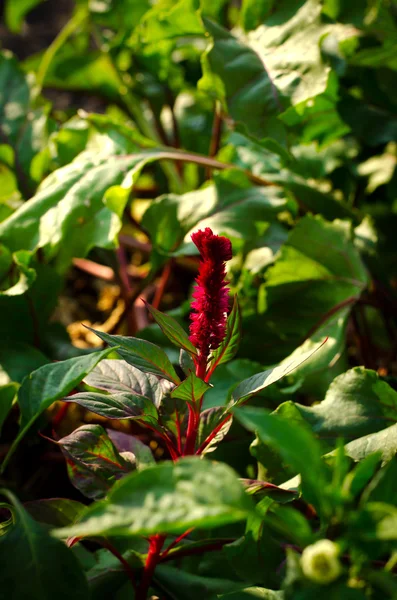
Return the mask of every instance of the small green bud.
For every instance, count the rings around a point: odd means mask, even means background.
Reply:
[[[323,539],[305,548],[301,557],[301,565],[304,575],[309,579],[321,585],[327,585],[339,577],[342,571],[342,566],[338,558],[339,552],[338,546],[333,542],[327,539]]]

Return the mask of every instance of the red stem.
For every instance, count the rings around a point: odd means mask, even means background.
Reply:
[[[156,567],[160,559],[162,547],[166,538],[166,535],[154,535],[149,538],[149,551],[147,556],[142,579],[136,595],[136,600],[147,600],[147,597],[152,578]]]
[[[189,413],[187,430],[186,437],[185,448],[184,446],[183,456],[193,455],[195,451],[195,447],[197,434],[197,428],[199,417],[199,413],[197,416],[197,412],[196,408],[189,404],[188,405]]]
[[[230,419],[232,415],[229,415],[219,423],[211,433],[204,441],[196,452],[196,455],[200,455],[203,451],[214,438],[221,429],[226,422]]]
[[[194,528],[191,528],[187,530],[173,541],[162,553],[161,556],[161,561],[163,561],[170,551],[171,550],[183,539],[192,532]]]

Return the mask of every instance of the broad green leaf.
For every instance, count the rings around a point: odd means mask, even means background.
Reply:
[[[11,250],[24,249],[32,251],[42,247],[46,259],[56,258],[57,269],[64,271],[69,265],[74,257],[85,256],[92,247],[97,246],[108,248],[115,247],[115,240],[121,225],[121,217],[131,185],[142,168],[151,158],[138,154],[121,157],[93,151],[85,151],[71,163],[57,170],[45,179],[36,195],[23,205],[0,225],[0,237]],[[118,191],[116,196],[111,191]]]
[[[260,392],[293,371],[312,356],[316,352],[326,343],[326,340],[307,352],[298,354],[293,360],[285,359],[280,365],[257,374],[244,380],[235,387],[232,392],[231,402],[231,406],[235,406],[244,402],[254,395]]]
[[[205,461],[195,457],[182,459],[174,464],[167,462],[130,474],[114,486],[107,499],[90,507],[75,526],[54,532],[57,536],[84,535],[146,535],[162,533],[181,532],[191,527],[211,528],[217,525],[232,523],[246,518],[254,508],[250,499],[245,493],[234,471],[224,464]]]
[[[145,373],[123,360],[111,359],[105,359],[98,363],[95,367],[83,380],[89,386],[112,393],[115,392],[131,393],[147,397],[157,407],[159,406],[163,397],[166,392],[164,381],[160,380],[156,376],[149,373]]]
[[[246,335],[242,341],[242,351],[247,356],[253,356],[262,360],[277,362],[290,354],[308,335],[312,335],[326,320],[347,308],[351,309],[368,283],[368,275],[352,239],[351,224],[346,221],[325,222],[321,217],[306,216],[298,222],[283,246],[274,265],[269,268],[264,286],[265,302],[265,311],[260,321],[257,314],[245,319],[244,328]]]
[[[333,195],[325,191],[320,182],[304,176],[295,171],[298,162],[290,155],[284,156],[278,149],[276,153],[273,148],[269,150],[263,141],[259,142],[235,132],[229,136],[229,144],[219,152],[219,158],[242,168],[246,168],[269,182],[272,187],[267,187],[267,193],[273,189],[277,190],[277,185],[291,194],[305,211],[323,215],[326,219],[345,218],[355,219],[355,215],[345,202],[337,201]]]
[[[244,125],[250,134],[260,138],[271,137],[282,141],[285,135],[281,122],[275,118],[282,110],[277,91],[262,60],[255,51],[214,22],[204,18],[204,23],[212,41],[203,58],[202,66],[204,75],[199,84],[200,89],[217,97],[225,103],[232,118],[236,122]]]
[[[255,581],[258,584],[266,584],[272,587],[277,587],[279,583],[277,573],[277,569],[283,559],[283,552],[276,540],[272,537],[271,532],[261,516],[256,515],[248,520],[246,530],[244,535],[231,544],[225,545],[222,552],[227,558],[233,572],[237,574],[244,582],[251,582]]]
[[[264,222],[274,221],[282,211],[293,211],[294,204],[283,191],[275,187],[253,187],[244,174],[234,171],[234,175],[230,172],[216,177],[214,184],[209,184],[204,188],[181,195],[170,194],[161,196],[151,203],[143,216],[142,224],[149,233],[154,246],[161,255],[190,254],[197,251],[190,238],[190,234],[195,230],[210,227],[215,231],[237,238],[242,244],[247,238],[256,237],[258,224]]]
[[[194,372],[190,372],[186,379],[181,382],[171,393],[171,398],[178,398],[185,401],[193,404],[193,405],[200,401],[200,400],[205,393],[210,387],[210,385],[203,381],[203,380],[196,376]]]
[[[117,450],[104,429],[99,425],[83,425],[72,433],[57,442],[65,456],[70,480],[73,485],[86,496],[93,499],[100,499],[108,493],[115,481],[116,481],[135,469],[134,455],[130,454],[121,455]]]
[[[90,392],[81,392],[62,399],[66,402],[74,402],[82,406],[91,412],[110,419],[139,419],[146,420],[148,417],[151,421],[158,419],[158,415],[157,410],[150,398],[129,392],[114,392],[110,393]]]
[[[14,399],[17,393],[18,387],[17,383],[8,383],[8,384],[0,386],[0,433],[5,420],[7,417],[11,408]]]
[[[327,35],[332,35],[336,44],[340,41],[357,36],[354,28],[348,25],[326,23],[322,21],[322,2],[318,0],[308,0],[304,2],[290,2],[280,10],[278,6],[268,19],[254,31],[250,32],[247,37],[247,41],[250,47],[257,52],[276,88],[288,104],[296,105],[318,95],[326,89],[330,68],[322,58],[320,43]]]
[[[230,361],[235,355],[237,353],[241,337],[241,314],[237,296],[235,296],[232,309],[227,319],[226,334],[219,347],[211,353],[211,369],[215,369],[220,364]]]
[[[141,339],[127,336],[111,335],[89,328],[93,332],[111,347],[117,346],[117,351],[127,363],[145,372],[152,373],[168,380],[178,385],[180,380],[166,354],[163,350],[151,343]]]
[[[197,350],[190,341],[186,332],[178,322],[172,317],[154,308],[150,304],[146,303],[146,306],[152,316],[163,332],[171,342],[180,348],[182,348],[193,354],[197,354]]]
[[[53,527],[61,527],[74,523],[81,512],[85,509],[85,505],[74,500],[59,498],[51,498],[49,499],[35,500],[27,502],[23,505],[25,509],[33,519],[42,525]]]
[[[381,453],[383,462],[385,463],[391,460],[395,455],[397,451],[397,423],[376,433],[369,434],[365,436],[349,442],[345,447],[346,454],[357,461],[363,460],[368,455],[379,451]]]
[[[6,0],[5,7],[5,19],[7,27],[14,33],[20,33],[24,19],[25,15],[33,8],[37,5],[44,1],[42,0]]]
[[[188,590],[189,600],[203,600],[204,593],[206,600],[215,600],[219,598],[221,594],[241,588],[241,582],[233,581],[229,579],[217,577],[210,577],[196,574],[169,566],[160,564],[156,569],[154,576],[154,581],[157,582],[161,589],[166,590],[170,598],[187,599],[186,591]]]
[[[65,600],[73,597],[79,600],[87,600],[89,592],[86,580],[77,560],[72,553],[62,542],[51,537],[43,526],[38,523],[29,515],[11,492],[1,489],[1,493],[9,499],[13,506],[15,522],[0,539],[0,554],[2,567],[0,575],[0,593],[5,598],[15,598],[15,600],[49,600],[54,598],[54,589],[58,598]]]
[[[323,516],[329,513],[330,508],[326,493],[326,489],[329,482],[329,475],[325,464],[321,456],[321,447],[308,428],[289,422],[274,415],[270,415],[263,409],[251,407],[244,407],[234,411],[236,418],[249,430],[257,433],[261,440],[275,447],[285,461],[291,465],[301,476],[303,491],[309,501],[313,503]]]
[[[315,406],[309,407],[298,404],[296,406],[301,414],[310,424],[315,432],[327,439],[343,436],[346,441],[384,429],[392,422],[397,420],[397,392],[385,382],[381,380],[376,372],[362,367],[356,367],[337,377],[331,384],[323,401]]]
[[[34,371],[24,379],[18,393],[18,402],[21,414],[20,430],[1,466],[1,472],[3,472],[20,441],[35,421],[52,403],[70,393],[74,388],[98,362],[110,354],[111,349],[54,363],[47,364]]]

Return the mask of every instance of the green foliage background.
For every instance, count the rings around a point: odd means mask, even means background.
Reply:
[[[62,597],[133,598],[126,574],[110,550],[76,544],[70,551],[55,537],[104,535],[139,574],[147,552],[143,536],[158,532],[175,536],[194,525],[194,548],[219,543],[219,550],[190,556],[159,565],[153,580],[153,594],[172,599],[219,598],[284,600],[397,598],[395,577],[397,525],[396,498],[397,401],[397,98],[397,6],[394,0],[339,1],[335,0],[212,0],[75,0],[62,28],[45,49],[18,58],[7,49],[7,38],[23,44],[33,14],[44,15],[50,0],[5,0],[4,21],[8,33],[0,57],[0,418],[6,454],[16,452],[2,478],[5,517],[0,524],[0,555],[7,565],[0,577],[0,598],[45,598]],[[36,468],[25,461],[31,447],[38,457],[37,431],[48,427],[48,407],[71,392],[83,378],[92,396],[82,393],[74,399],[94,413],[104,396],[93,391],[115,353],[76,347],[61,313],[81,258],[111,270],[126,307],[113,331],[100,334],[127,361],[116,375],[114,412],[102,408],[99,414],[110,419],[156,418],[163,392],[142,393],[153,373],[177,385],[186,367],[177,350],[156,325],[136,321],[132,310],[140,294],[152,296],[164,280],[170,287],[162,305],[182,326],[170,341],[190,350],[185,335],[196,250],[189,237],[193,231],[207,226],[232,240],[234,255],[228,269],[231,291],[239,296],[243,336],[236,356],[241,317],[234,312],[227,359],[216,371],[204,399],[208,412],[250,400],[249,407],[237,408],[231,430],[221,432],[210,460],[196,458],[156,465],[149,449],[137,441],[126,458],[101,424],[86,424],[79,437],[61,439],[62,452],[79,467],[69,470],[70,481],[90,499],[104,499],[87,509],[74,498],[40,504],[31,478]],[[301,552],[323,537],[335,541],[341,553],[342,574],[327,585],[316,582],[302,570]],[[125,380],[132,387],[140,385],[139,399],[125,400]],[[94,448],[105,460],[93,466],[83,456]],[[159,349],[120,337],[126,333],[159,345]],[[237,476],[258,486],[250,498]],[[138,269],[125,280],[125,258]],[[118,474],[108,472],[104,463],[111,459]],[[128,364],[150,375],[128,371]],[[308,361],[301,361],[326,341]],[[278,488],[260,487],[265,480]]]

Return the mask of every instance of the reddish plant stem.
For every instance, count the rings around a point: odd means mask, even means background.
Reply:
[[[188,417],[188,425],[187,429],[185,447],[184,446],[183,456],[193,455],[195,451],[195,447],[197,434],[197,427],[199,419],[199,412],[197,415],[197,409],[188,403],[189,416]]]
[[[230,419],[232,415],[229,414],[228,416],[219,423],[211,433],[204,441],[201,445],[196,452],[196,455],[200,455],[203,451],[214,438],[221,429],[226,422]]]
[[[192,532],[194,528],[191,528],[187,530],[173,541],[162,553],[161,556],[161,561],[163,561],[170,551],[183,539]]]
[[[174,404],[175,406],[176,421],[177,435],[177,448],[180,455],[182,454],[182,442],[181,425],[179,412],[176,406],[176,400]]]
[[[132,294],[132,290],[128,274],[128,263],[125,251],[123,247],[120,245],[116,252],[119,265],[117,276],[120,285],[120,289],[121,295],[124,301],[125,306],[127,306],[129,302],[130,298]],[[128,335],[133,335],[136,330],[136,322],[133,310],[129,310],[126,316],[127,320]]]
[[[159,309],[160,304],[166,288],[172,272],[172,268],[173,262],[171,258],[165,265],[161,275],[160,280],[155,293],[153,300],[151,304],[155,309]]]
[[[160,562],[164,562],[198,554],[202,554],[206,552],[217,551],[222,549],[224,545],[229,544],[235,541],[235,538],[230,538],[222,540],[207,543],[207,545],[203,545],[199,547],[187,548],[183,547],[170,554],[167,554]]]
[[[161,552],[166,536],[164,535],[154,535],[149,538],[149,549],[141,582],[136,595],[136,600],[147,600],[147,597],[151,582],[155,569],[160,559]]]
[[[113,554],[119,561],[122,565],[134,589],[135,593],[137,593],[137,586],[133,570],[129,564],[124,558],[120,552],[107,540],[101,540],[101,544]]]

